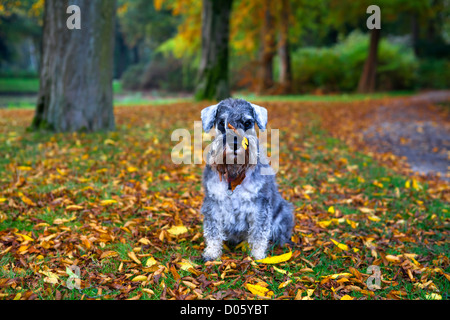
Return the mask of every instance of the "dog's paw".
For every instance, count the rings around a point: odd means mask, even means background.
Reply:
[[[212,246],[206,248],[202,255],[202,259],[206,262],[209,261],[213,261],[221,257],[222,251],[220,247]]]
[[[208,256],[202,255],[202,260],[203,262],[214,261],[215,259],[215,258]]]
[[[260,260],[266,258],[266,255],[265,250],[259,249],[257,249],[252,251],[252,256],[253,256],[255,260]]]

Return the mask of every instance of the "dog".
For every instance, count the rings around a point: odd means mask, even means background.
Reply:
[[[206,166],[203,173],[203,179],[204,197],[201,212],[204,217],[203,230],[206,247],[202,255],[204,261],[211,261],[222,257],[223,240],[234,245],[247,240],[252,256],[257,260],[265,258],[269,242],[280,245],[291,243],[290,239],[294,225],[293,206],[280,196],[275,179],[275,174],[268,163],[260,152],[259,141],[256,134],[255,124],[263,131],[267,128],[268,114],[266,109],[241,99],[230,99],[222,100],[219,104],[201,110],[202,127],[207,134],[215,127],[215,137],[210,146],[206,159]]]

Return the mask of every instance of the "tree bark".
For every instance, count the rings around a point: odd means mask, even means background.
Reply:
[[[229,49],[230,19],[232,4],[232,0],[203,0],[202,27],[202,54],[195,96],[197,100],[221,100],[230,97],[229,78]]]
[[[273,86],[273,62],[276,52],[275,27],[275,20],[273,15],[273,11],[271,7],[272,1],[270,0],[264,0],[263,6],[264,13],[264,17],[262,31],[262,40],[260,69],[259,84],[259,93],[264,93]]]
[[[376,72],[378,60],[377,55],[378,57],[378,50],[380,38],[380,31],[382,30],[376,29],[371,29],[369,53],[366,61],[364,67],[358,86],[358,93],[370,93],[375,91],[376,85]]]
[[[45,0],[40,79],[40,87],[34,120],[32,126],[36,129],[45,129],[59,132],[113,130],[115,126],[113,111],[113,96],[112,91],[113,69],[114,31],[116,4],[116,0],[79,0],[75,1],[61,0]],[[66,13],[69,5],[78,5],[81,10],[81,29],[68,30],[66,22],[71,15]]]
[[[278,52],[280,60],[280,70],[279,79],[281,90],[283,94],[291,93],[292,89],[292,76],[291,57],[290,53],[289,32],[289,20],[290,8],[288,0],[280,0],[281,7],[280,16],[280,34]]]

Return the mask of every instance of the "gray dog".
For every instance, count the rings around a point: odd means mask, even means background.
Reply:
[[[203,129],[208,133],[213,127],[216,129],[215,138],[210,147],[207,158],[207,163],[203,176],[203,184],[205,192],[204,201],[201,211],[204,216],[204,234],[206,245],[202,258],[207,261],[214,260],[221,257],[224,240],[236,244],[244,240],[248,242],[254,259],[264,259],[270,241],[280,245],[289,242],[294,224],[293,211],[292,205],[283,199],[279,193],[275,181],[275,174],[269,165],[267,161],[261,161],[263,156],[259,151],[259,143],[255,129],[255,123],[264,132],[267,124],[267,109],[240,99],[227,99],[218,104],[205,108],[201,113]]]

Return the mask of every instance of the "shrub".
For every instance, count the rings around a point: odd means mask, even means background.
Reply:
[[[142,78],[145,69],[145,65],[143,64],[137,64],[129,67],[127,69],[123,74],[121,80],[122,85],[123,89],[130,90],[141,90]]]
[[[294,79],[293,88],[298,92],[306,92],[320,89],[325,92],[348,91],[356,90],[368,52],[369,42],[369,37],[358,32],[354,32],[345,39],[333,47],[323,48],[301,48],[292,54],[292,64]],[[413,89],[416,78],[418,63],[412,50],[400,44],[395,44],[383,38],[380,43],[378,55],[377,80],[378,89],[383,90]]]
[[[427,59],[420,61],[417,80],[417,87],[421,89],[431,88],[440,89],[448,89],[450,86],[450,60],[438,59],[439,60]]]

